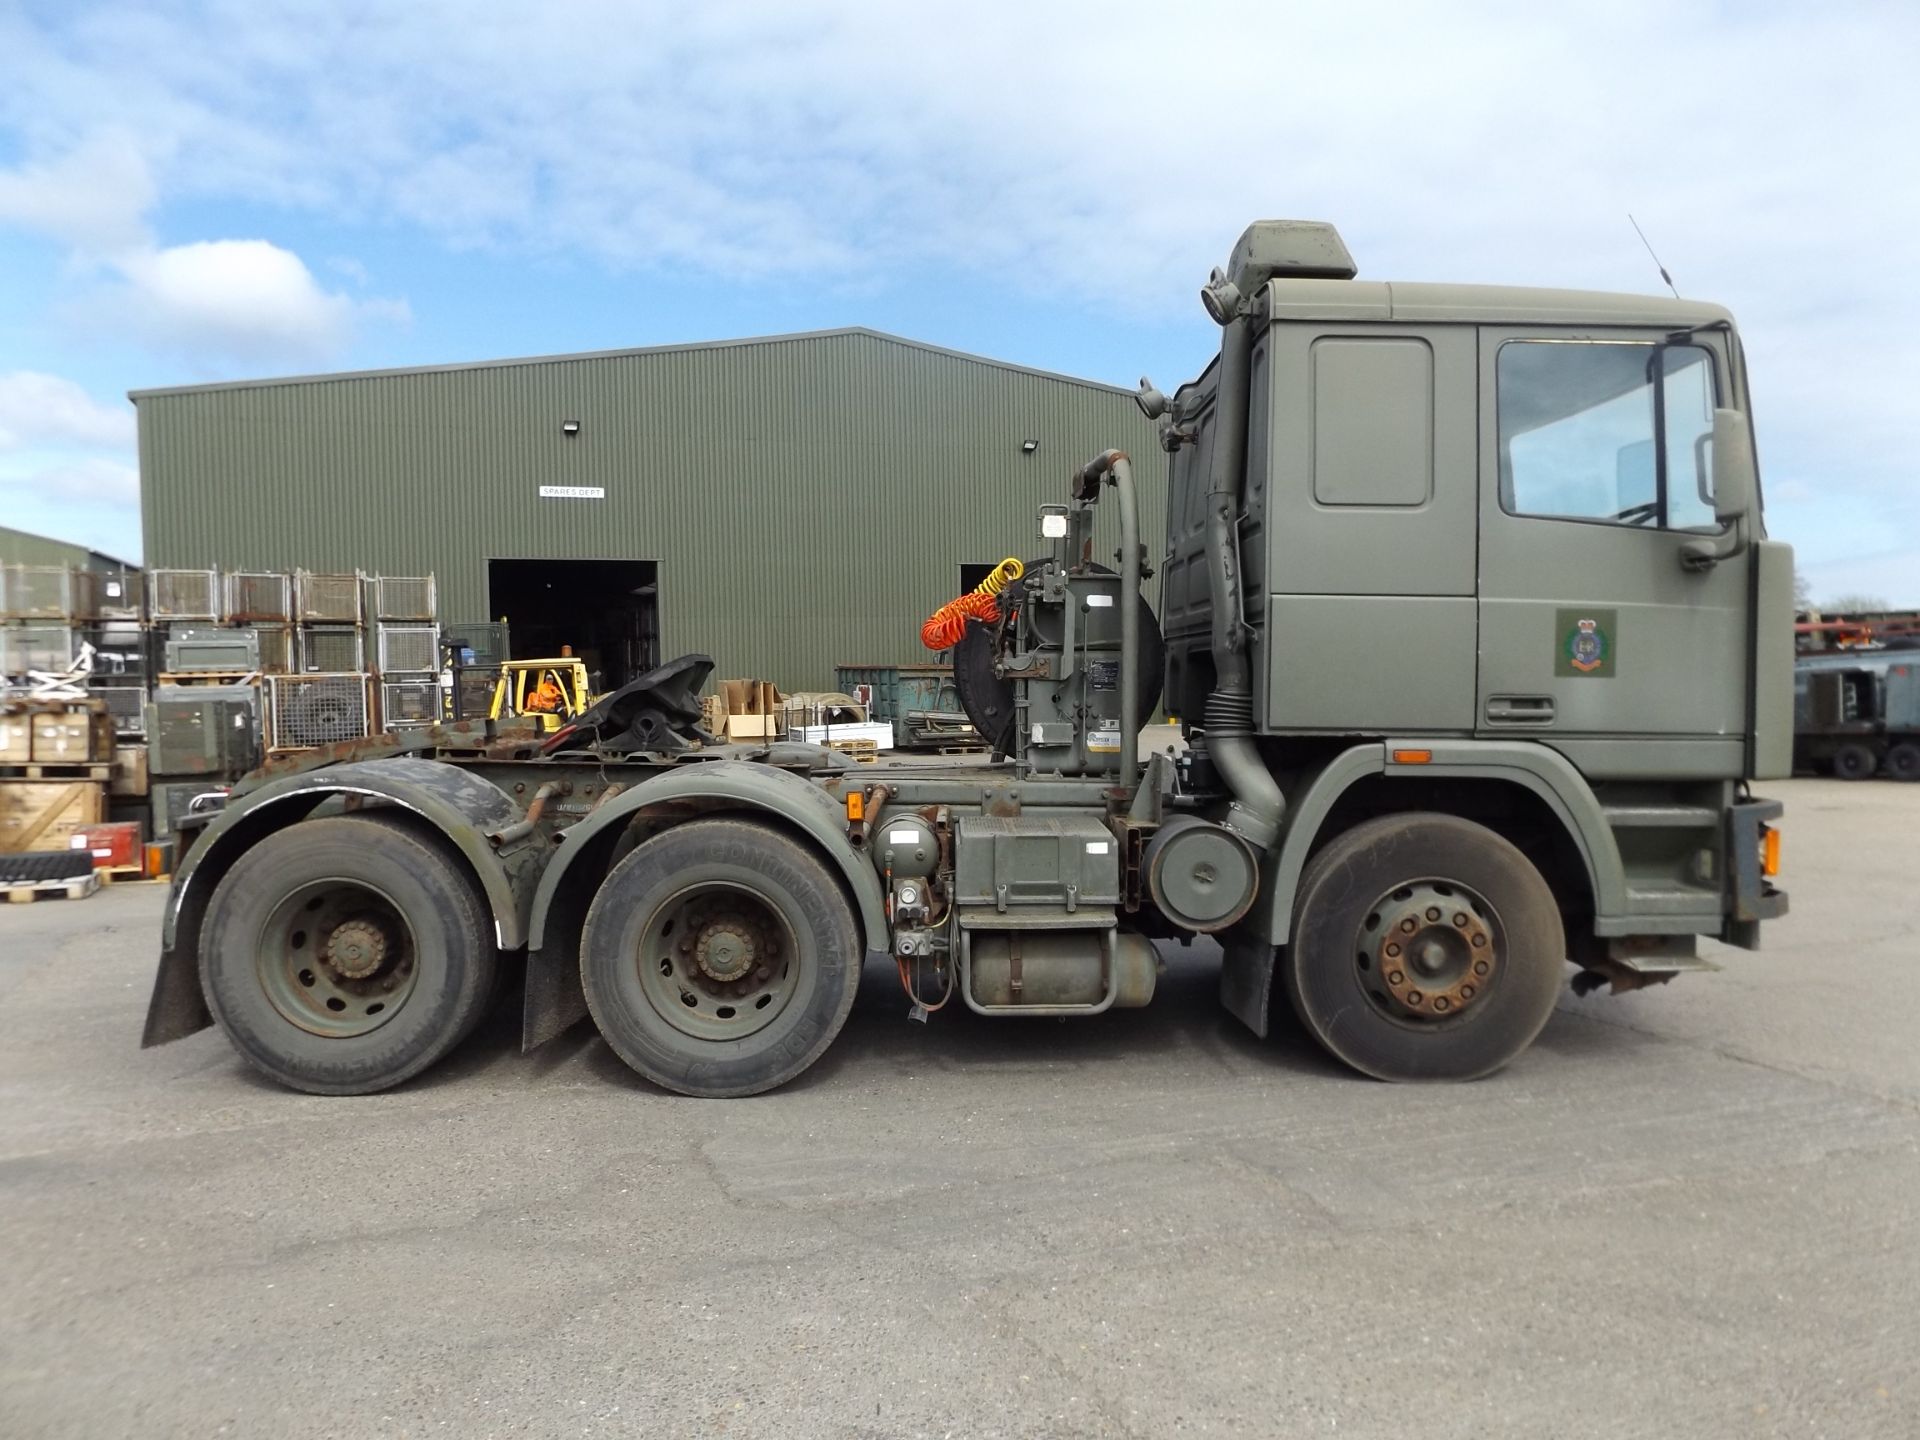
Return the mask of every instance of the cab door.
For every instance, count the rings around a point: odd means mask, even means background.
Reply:
[[[1476,732],[1485,736],[1533,734],[1564,752],[1591,777],[1738,776],[1743,768],[1749,660],[1747,625],[1750,555],[1742,552],[1705,570],[1686,568],[1681,553],[1688,541],[1717,532],[1710,487],[1712,411],[1730,393],[1725,349],[1718,333],[1671,336],[1643,331],[1577,335],[1540,328],[1488,328],[1481,330],[1480,624]]]

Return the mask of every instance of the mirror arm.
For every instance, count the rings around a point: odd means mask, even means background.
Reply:
[[[1719,563],[1740,554],[1746,547],[1745,523],[1744,519],[1731,522],[1717,535],[1703,536],[1688,540],[1680,548],[1680,560],[1683,568],[1691,572],[1703,572],[1711,569]]]

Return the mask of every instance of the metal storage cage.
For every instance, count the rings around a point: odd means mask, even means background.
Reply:
[[[509,658],[510,648],[508,625],[503,621],[454,623],[442,627],[442,634],[448,642],[470,648],[474,654],[470,664],[477,667],[494,667]]]
[[[365,671],[364,636],[357,627],[303,627],[298,633],[296,664],[301,673],[317,672],[334,673]]]
[[[267,747],[270,752],[311,748],[364,737],[370,733],[370,679],[364,674],[340,673],[266,677],[267,697]]]
[[[127,620],[138,621],[142,614],[140,575],[122,570],[79,570],[73,571],[74,611],[76,618],[94,621]]]
[[[147,597],[149,618],[157,621],[176,620],[218,620],[220,616],[220,589],[218,572],[213,570],[152,570],[147,573]]]
[[[377,651],[378,669],[382,672],[428,672],[437,670],[439,663],[439,631],[435,626],[380,625],[377,632]]]
[[[362,618],[362,575],[357,572],[349,574],[319,574],[302,570],[295,572],[295,599],[298,618],[304,623],[359,624]]]
[[[27,620],[66,620],[74,614],[73,572],[66,566],[9,565],[4,567],[4,580],[0,584],[0,614],[8,618]]]
[[[231,572],[226,575],[226,617],[235,623],[284,622],[292,619],[292,579],[286,572]]]
[[[259,669],[266,674],[289,674],[297,671],[293,628],[289,625],[262,625],[254,627],[259,639]]]
[[[375,577],[373,582],[374,596],[374,619],[382,621],[403,621],[426,622],[437,619],[435,578],[430,575],[423,577]]]
[[[113,719],[116,735],[123,738],[139,738],[146,734],[145,709],[147,693],[144,686],[113,685],[95,685],[89,688],[89,695],[104,700]]]
[[[438,679],[431,675],[420,676],[384,677],[381,686],[381,719],[383,727],[388,730],[434,724],[440,717],[441,695]]]
[[[0,627],[0,674],[20,680],[30,671],[65,671],[72,663],[76,648],[74,631],[66,625],[17,624]]]

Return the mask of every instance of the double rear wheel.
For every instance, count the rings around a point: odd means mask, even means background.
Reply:
[[[1367,821],[1333,839],[1309,864],[1298,889],[1292,939],[1281,960],[1285,986],[1297,1016],[1324,1049],[1356,1069],[1385,1081],[1468,1080],[1494,1072],[1526,1048],[1543,1028],[1555,1003],[1566,952],[1562,921],[1550,887],[1518,848],[1484,827],[1444,814],[1408,814]]]

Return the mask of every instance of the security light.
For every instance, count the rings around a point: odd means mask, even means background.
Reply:
[[[1069,531],[1069,519],[1066,506],[1043,506],[1039,513],[1040,538],[1049,539],[1065,538]]]
[[[576,420],[563,421],[562,430],[563,434],[570,438],[577,436],[581,428],[580,422]]]
[[[1035,439],[1027,439],[1022,441],[1021,446],[1021,454],[1030,456],[1039,450],[1039,441]]]
[[[1201,289],[1201,300],[1210,317],[1222,328],[1231,323],[1240,308],[1242,296],[1237,286],[1220,267],[1214,267],[1206,286]]]
[[[1148,377],[1142,375],[1135,399],[1138,407],[1143,415],[1150,420],[1158,419],[1167,412],[1169,405],[1167,397],[1154,386]]]

